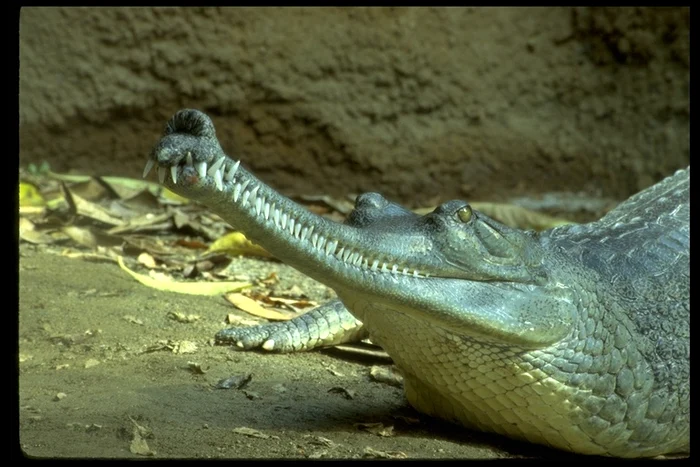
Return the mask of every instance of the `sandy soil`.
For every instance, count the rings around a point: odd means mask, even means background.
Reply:
[[[351,458],[393,456],[413,458],[481,458],[526,457],[565,458],[574,456],[496,436],[468,431],[417,413],[406,402],[401,388],[376,382],[368,376],[371,365],[389,365],[385,360],[354,357],[332,350],[287,355],[246,352],[211,344],[214,333],[224,326],[225,315],[238,312],[220,297],[199,297],[156,291],[139,284],[113,263],[69,259],[52,250],[23,244],[20,249],[19,369],[20,445],[25,455],[41,457],[170,458],[301,458],[312,457]],[[331,295],[328,290],[281,263],[243,258],[233,262],[233,269],[256,278],[277,271],[282,289],[296,283],[314,299],[321,300]],[[224,378],[253,375],[244,388],[217,389],[216,384]],[[391,436],[380,436],[355,425],[381,422],[385,428],[394,427]],[[191,341],[197,346],[193,353],[175,353],[163,343]],[[197,313],[202,319],[190,324],[169,319],[169,312]],[[236,431],[242,427],[258,431],[253,437]],[[205,374],[194,373],[189,364],[199,364]],[[136,425],[146,446],[134,440]]]

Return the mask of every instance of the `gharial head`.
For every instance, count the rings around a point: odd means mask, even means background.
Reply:
[[[220,147],[211,119],[199,111],[187,109],[179,112],[168,122],[164,136],[152,151],[144,175],[157,164],[160,182],[182,196],[201,202],[280,259],[337,291],[340,297],[356,297],[392,306],[400,313],[429,313],[427,321],[482,338],[504,340],[511,344],[535,347],[561,339],[570,330],[572,310],[566,287],[551,280],[536,233],[510,228],[473,209],[464,201],[448,201],[422,217],[372,192],[357,196],[355,207],[343,225],[314,214],[273,190],[227,156]]]
[[[542,253],[537,243],[532,241],[532,233],[510,228],[473,209],[467,202],[459,200],[445,202],[427,214],[420,216],[385,198],[380,193],[365,193],[357,197],[354,209],[347,218],[346,224],[363,230],[373,237],[375,247],[396,264],[403,261],[420,261],[420,269],[427,276],[483,281],[504,281],[537,284],[543,284],[546,280],[546,273],[542,266]]]

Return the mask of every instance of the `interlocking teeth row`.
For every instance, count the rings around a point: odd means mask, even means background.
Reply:
[[[313,232],[314,226],[305,226],[286,212],[261,196],[257,196],[260,186],[256,184],[249,190],[250,180],[236,181],[235,176],[240,165],[240,161],[228,165],[226,158],[222,157],[208,168],[206,162],[193,163],[192,157],[189,152],[185,159],[184,164],[194,167],[200,178],[211,177],[218,191],[224,191],[224,181],[231,186],[230,190],[234,202],[239,203],[242,207],[250,206],[257,216],[261,216],[267,221],[272,222],[277,229],[288,232],[292,236],[300,241],[309,241],[314,248],[327,256],[333,256],[343,263],[374,272],[386,273],[417,277],[429,277],[429,274],[421,274],[418,270],[406,267],[401,268],[398,264],[382,261],[376,258],[367,258],[363,254],[340,245],[338,241]],[[173,184],[177,184],[179,166],[171,166],[170,168],[156,167],[159,181],[163,184],[169,171]],[[154,159],[148,159],[142,176],[145,178],[155,165]]]

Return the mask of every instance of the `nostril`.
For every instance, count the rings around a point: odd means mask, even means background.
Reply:
[[[374,209],[382,209],[390,203],[382,195],[378,193],[371,192],[359,195],[356,199],[355,204],[356,209],[365,209],[369,208]]]

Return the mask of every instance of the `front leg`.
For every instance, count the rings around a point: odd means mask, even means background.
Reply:
[[[319,306],[310,311],[291,320],[247,327],[236,327],[223,329],[216,334],[215,339],[217,344],[224,345],[231,344],[246,350],[260,348],[265,350],[286,353],[298,351],[303,351],[345,343],[356,342],[368,337],[368,333],[360,321],[355,318],[345,307],[340,300],[336,299]]]

